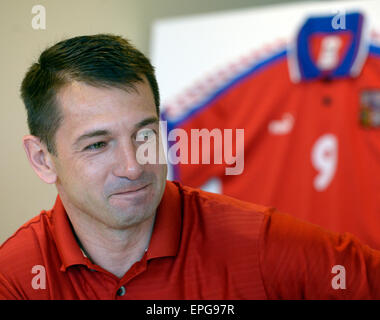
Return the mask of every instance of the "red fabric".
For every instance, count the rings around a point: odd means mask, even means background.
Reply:
[[[65,211],[58,195],[53,210],[45,211],[24,225],[0,247],[0,298],[5,299],[265,299],[288,298],[380,298],[380,253],[362,245],[350,235],[343,235],[327,232],[316,226],[299,221],[290,216],[281,214],[272,209],[244,202],[225,196],[208,193],[167,181],[164,196],[159,207],[149,248],[146,254],[120,279],[88,260],[82,253],[76,241]],[[336,275],[331,273],[331,267],[338,264],[347,269],[347,289],[332,289],[331,280]],[[33,266],[43,266],[46,271],[46,289],[34,289],[32,284],[35,276],[32,272]],[[122,297],[116,293],[121,286],[125,286],[125,293]]]

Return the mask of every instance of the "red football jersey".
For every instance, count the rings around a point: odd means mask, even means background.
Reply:
[[[351,232],[372,247],[380,248],[380,151],[380,48],[367,41],[363,15],[358,13],[346,14],[345,29],[334,29],[332,22],[333,17],[313,17],[308,19],[300,30],[293,44],[265,59],[235,74],[233,78],[202,97],[198,102],[172,109],[168,107],[164,114],[169,129],[178,128],[185,130],[190,138],[192,129],[244,129],[244,154],[239,154],[244,160],[244,171],[237,175],[226,175],[226,167],[232,167],[224,157],[222,164],[215,160],[214,144],[209,147],[211,164],[193,164],[189,159],[188,164],[182,162],[174,166],[174,178],[188,185],[200,187],[216,177],[220,181],[222,193],[240,199],[275,207],[283,211],[338,232]],[[195,144],[188,143],[187,153],[202,151],[200,144],[198,151],[190,148]],[[232,141],[232,151],[237,149],[236,131]]]

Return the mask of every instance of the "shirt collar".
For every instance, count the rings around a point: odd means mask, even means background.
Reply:
[[[167,181],[163,196],[156,213],[155,222],[147,254],[147,260],[167,256],[174,256],[177,254],[181,231],[181,199],[178,186],[173,182]],[[91,264],[80,248],[76,239],[65,209],[58,194],[53,209],[53,223],[52,230],[59,254],[62,262],[61,271],[65,271],[68,267],[80,264],[89,266]]]
[[[332,79],[337,78],[352,77],[356,77],[361,71],[368,54],[369,44],[367,37],[368,34],[364,16],[360,13],[356,12],[347,14],[338,12],[336,15],[329,16],[309,17],[300,29],[294,41],[290,44],[288,52],[288,61],[290,77],[293,82],[307,81],[315,79],[328,78]]]
[[[178,183],[167,181],[165,191],[163,197],[157,210],[154,227],[147,253],[147,259],[150,259],[167,256],[175,256],[178,250],[181,232],[182,215],[180,189]]]
[[[67,267],[74,265],[83,264],[87,265],[86,258],[83,252],[82,252],[73,232],[72,226],[68,217],[65,208],[58,194],[55,204],[53,208],[53,228],[52,226],[53,235],[55,239],[58,251],[62,262],[61,271],[65,271]]]

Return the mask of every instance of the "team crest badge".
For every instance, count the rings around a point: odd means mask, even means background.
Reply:
[[[359,112],[360,119],[360,123],[363,127],[370,128],[380,128],[380,89],[368,89],[363,91],[362,92],[360,98],[360,114]]]

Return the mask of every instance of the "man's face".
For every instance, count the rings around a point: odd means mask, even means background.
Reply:
[[[58,157],[52,157],[57,175],[56,186],[66,210],[72,214],[83,214],[111,228],[122,229],[142,222],[153,215],[163,195],[166,180],[167,168],[165,164],[139,164],[136,158],[136,150],[141,143],[141,134],[148,136],[156,132],[158,141],[159,123],[152,91],[148,83],[144,81],[135,84],[136,90],[132,89],[127,91],[116,88],[107,88],[95,87],[79,82],[74,82],[61,89],[58,94],[57,99],[63,115],[63,120],[55,135],[55,143]]]

